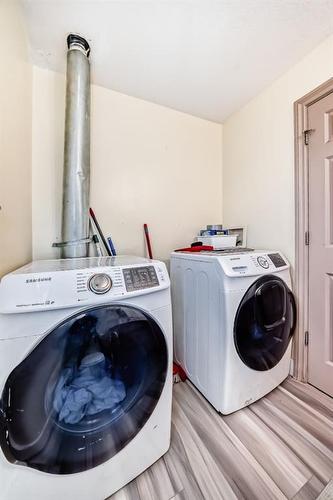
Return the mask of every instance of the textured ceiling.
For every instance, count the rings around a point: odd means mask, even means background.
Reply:
[[[79,33],[87,38],[91,43],[92,78],[93,82],[111,89],[214,121],[221,122],[229,115],[251,99],[273,80],[282,74],[326,37],[333,32],[333,0],[163,0],[94,0],[22,0],[31,46],[32,61],[36,65],[61,72],[65,71],[66,36],[71,31]]]

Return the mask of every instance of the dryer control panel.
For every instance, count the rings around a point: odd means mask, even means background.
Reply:
[[[136,257],[92,257],[92,258],[37,261],[27,265],[3,277],[0,284],[0,313],[13,313],[48,310],[79,306],[94,305],[111,301],[125,299],[132,296],[145,294],[162,289],[169,288],[170,284],[168,273],[164,263]]]
[[[250,253],[242,253],[223,256],[219,257],[219,260],[226,275],[230,277],[245,276],[252,276],[272,273],[278,270],[289,269],[289,264],[282,254],[279,252],[252,252]]]

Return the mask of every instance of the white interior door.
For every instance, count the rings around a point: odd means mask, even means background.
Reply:
[[[309,351],[308,378],[309,382],[329,395],[333,396],[333,92],[308,108],[309,129],[312,129],[309,142],[309,299]]]

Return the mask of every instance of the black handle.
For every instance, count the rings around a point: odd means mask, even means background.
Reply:
[[[290,290],[289,292],[289,295],[291,304],[292,316],[292,324],[290,334],[290,336],[292,336],[295,330],[297,321],[297,313],[296,302],[293,294]]]
[[[263,326],[266,331],[271,331],[275,329],[277,327],[284,324],[286,320],[286,317],[284,316],[282,316],[282,318],[273,323],[268,325],[264,324]]]
[[[270,324],[265,324],[262,319],[260,314],[260,322],[263,329],[267,332],[269,332],[273,330],[277,327],[284,324],[286,322],[287,304],[287,294],[286,287],[280,281],[276,280],[271,280],[271,281],[264,283],[256,290],[255,295],[256,298],[261,295],[264,289],[268,287],[276,286],[280,287],[283,291],[283,310],[281,318],[274,322]],[[260,305],[259,308],[260,311]]]

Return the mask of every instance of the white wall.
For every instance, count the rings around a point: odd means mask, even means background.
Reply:
[[[244,224],[248,225],[248,245],[259,248],[281,249],[294,264],[294,189],[293,102],[333,76],[333,36],[331,36],[274,83],[225,122],[223,129],[223,216],[223,223],[233,225]]]
[[[94,85],[92,90],[91,179],[91,205],[95,211],[105,234],[112,235],[117,251],[121,253],[143,255],[145,251],[142,224],[147,221],[150,228],[155,258],[167,259],[171,250],[190,243],[199,229],[210,223],[217,223],[221,220],[222,206],[222,146],[221,125],[188,115]],[[52,242],[60,239],[65,87],[64,75],[33,67],[33,258],[47,258],[58,255],[58,251],[51,248]]]
[[[23,264],[31,258],[31,119],[32,93],[31,89],[32,73],[31,67],[28,61],[28,46],[20,9],[15,0],[0,0],[0,57],[1,63],[0,92],[0,235],[0,276],[14,268]]]

